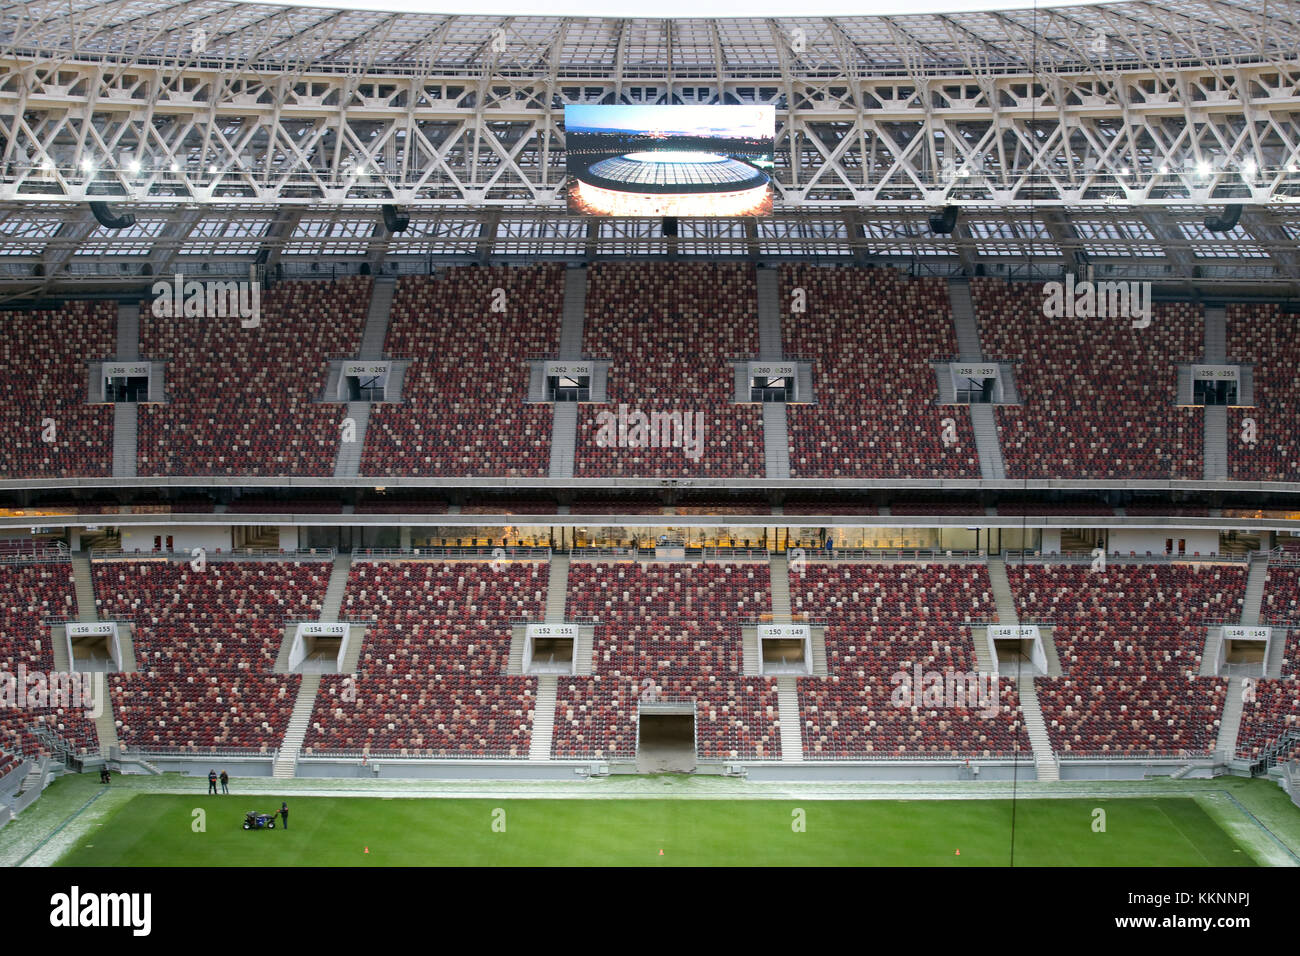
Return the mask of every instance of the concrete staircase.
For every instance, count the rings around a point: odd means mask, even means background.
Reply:
[[[1203,411],[1203,480],[1224,480],[1227,476],[1227,409],[1223,406],[1204,406]]]
[[[990,556],[987,561],[988,570],[992,592],[998,616],[998,623],[1005,625],[1016,625],[1020,623],[1016,606],[1009,582],[1005,562],[1001,557]]]
[[[999,442],[994,406],[990,404],[971,404],[969,408],[980,464],[982,479],[1006,479],[1005,465]]]
[[[321,674],[307,674],[302,676],[302,681],[280,749],[273,766],[273,779],[289,779],[295,777],[296,765],[315,704],[321,681]]]
[[[95,600],[91,567],[89,558],[83,555],[74,554],[71,559],[77,608],[77,620],[81,623],[94,623],[99,621]]]
[[[974,650],[978,671],[983,674],[991,674],[996,672],[995,663],[988,645],[987,634],[987,627],[972,628],[972,637],[974,644]]]
[[[1040,627],[1040,633],[1047,662],[1047,676],[1056,678],[1062,676],[1062,668],[1054,640],[1054,629],[1050,627]]]
[[[742,675],[747,676],[757,676],[759,672],[759,651],[756,626],[742,626]]]
[[[1270,679],[1279,679],[1282,675],[1281,671],[1287,639],[1287,632],[1282,630],[1274,629],[1264,667],[1264,677]]]
[[[1205,327],[1204,347],[1205,359],[1206,364],[1223,364],[1227,363],[1226,348],[1226,309],[1222,306],[1204,308]]]
[[[784,554],[773,554],[770,560],[770,589],[772,602],[773,623],[787,623],[791,621],[790,575],[788,559]]]
[[[1034,688],[1033,677],[1025,675],[1016,683],[1026,729],[1032,748],[1038,781],[1060,781],[1059,769],[1052,751],[1040,705]]]
[[[781,742],[781,762],[801,762],[803,758],[803,747],[796,678],[792,676],[781,676],[776,678],[779,707],[779,723]]]
[[[773,479],[784,479],[790,477],[790,469],[787,407],[784,403],[768,402],[762,404],[765,464],[765,477]]]
[[[551,757],[557,694],[557,674],[544,674],[537,677],[538,688],[533,713],[533,720],[528,760],[533,761],[548,761]]]
[[[391,307],[395,292],[396,279],[392,277],[376,277],[373,283],[366,324],[363,331],[358,357],[362,360],[382,360],[391,311]]]
[[[1266,558],[1255,558],[1250,564],[1240,624],[1244,626],[1258,626],[1260,622],[1261,611],[1268,570],[1268,562]]]
[[[552,554],[548,574],[548,586],[545,610],[545,623],[564,623],[567,599],[567,585],[569,576],[570,560],[568,554]]]
[[[1222,628],[1215,626],[1206,628],[1206,639],[1203,649],[1201,665],[1198,672],[1199,676],[1215,676],[1215,665],[1218,659],[1218,655],[1222,642]]]
[[[341,610],[341,606],[350,572],[351,560],[350,555],[336,555],[333,561],[330,578],[322,602],[320,620],[329,622],[338,620]]]
[[[113,404],[114,416],[114,428],[112,450],[112,476],[116,478],[137,478],[138,457],[138,405],[133,402],[119,402]]]
[[[361,401],[347,402],[347,416],[355,422],[354,441],[339,441],[333,475],[340,478],[354,477],[358,475],[368,427],[370,403]]]
[[[578,402],[556,402],[552,404],[553,415],[548,476],[552,478],[572,478],[574,473],[574,461],[576,454],[576,443],[578,424]]]
[[[138,361],[140,357],[139,352],[141,303],[119,303],[117,311],[116,344],[115,359],[122,362]]]
[[[585,269],[570,267],[566,272],[559,349],[560,356],[565,359],[577,359],[582,353],[582,341],[584,332],[587,273]]]
[[[959,360],[963,362],[982,362],[982,348],[968,279],[950,279],[948,284],[950,303],[959,350]]]
[[[813,626],[812,631],[812,671],[814,676],[823,677],[828,676],[828,671],[825,642],[825,627]]]
[[[1243,689],[1245,677],[1233,677],[1229,679],[1219,731],[1215,746],[1216,753],[1221,754],[1225,762],[1234,760],[1236,751],[1236,746],[1243,710]]]
[[[760,351],[759,361],[777,361],[783,358],[783,346],[781,324],[781,305],[779,295],[779,277],[777,269],[757,268],[756,273],[758,316]]]

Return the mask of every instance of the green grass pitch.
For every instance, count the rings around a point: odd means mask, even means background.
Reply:
[[[58,864],[77,866],[207,866],[618,865],[647,866],[736,865],[837,865],[1004,866],[1011,862],[1012,803],[1005,800],[773,800],[342,798],[287,796],[291,810],[289,830],[243,831],[244,810],[278,808],[281,798],[215,797],[139,794],[77,842]],[[1256,861],[1190,798],[1021,799],[1015,807],[1015,864],[1029,866],[1252,866]],[[196,808],[206,811],[206,832],[194,832]],[[1105,810],[1105,832],[1094,832],[1094,809]]]

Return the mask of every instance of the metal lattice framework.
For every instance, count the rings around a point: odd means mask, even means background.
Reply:
[[[699,254],[820,253],[952,258],[963,268],[988,257],[1033,255],[1127,261],[1157,253],[1179,276],[1223,256],[1198,224],[1207,209],[1237,202],[1249,209],[1233,239],[1247,243],[1266,282],[1295,279],[1300,193],[1300,3],[1257,0],[1170,0],[1052,9],[894,17],[660,20],[455,16],[282,7],[222,0],[118,0],[80,5],[62,0],[0,7],[0,237],[11,256],[39,258],[43,276],[72,271],[88,247],[138,263],[130,243],[147,246],[151,266],[169,269],[187,242],[212,254],[249,255],[242,249],[361,255],[655,253],[662,238],[635,224],[590,223],[564,216],[564,105],[572,103],[771,103],[777,111],[776,217],[765,223],[698,223],[681,240]],[[82,211],[87,200],[105,200],[135,213],[140,227],[109,242]],[[937,207],[956,204],[981,223],[936,246],[923,221]],[[380,204],[401,205],[413,215],[414,233],[390,238],[374,225]]]

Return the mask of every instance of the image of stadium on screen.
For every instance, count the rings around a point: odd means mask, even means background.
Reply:
[[[770,216],[773,200],[772,177],[776,115],[773,106],[680,106],[574,105],[565,108],[569,211],[588,215],[664,217]]]

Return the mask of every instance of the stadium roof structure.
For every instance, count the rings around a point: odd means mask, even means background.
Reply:
[[[986,269],[1024,275],[1090,264],[1118,275],[1187,284],[1230,282],[1263,292],[1295,294],[1300,270],[1300,2],[1185,0],[905,16],[657,20],[390,13],[207,0],[70,2],[5,3],[0,15],[0,299],[49,293],[80,276],[130,283],[200,254],[212,270],[246,268],[248,259],[326,267],[333,256],[410,266],[434,256],[461,258],[630,255],[850,256],[945,273]],[[575,103],[762,103],[776,106],[775,205],[771,220],[685,220],[670,242],[650,220],[593,221],[566,215],[563,107]],[[89,214],[91,200],[136,216],[130,229],[105,230]],[[953,235],[934,235],[927,220],[946,205],[963,209]],[[1244,207],[1235,229],[1211,233],[1203,221],[1231,204]],[[405,210],[412,228],[389,235],[378,214],[385,204]]]

